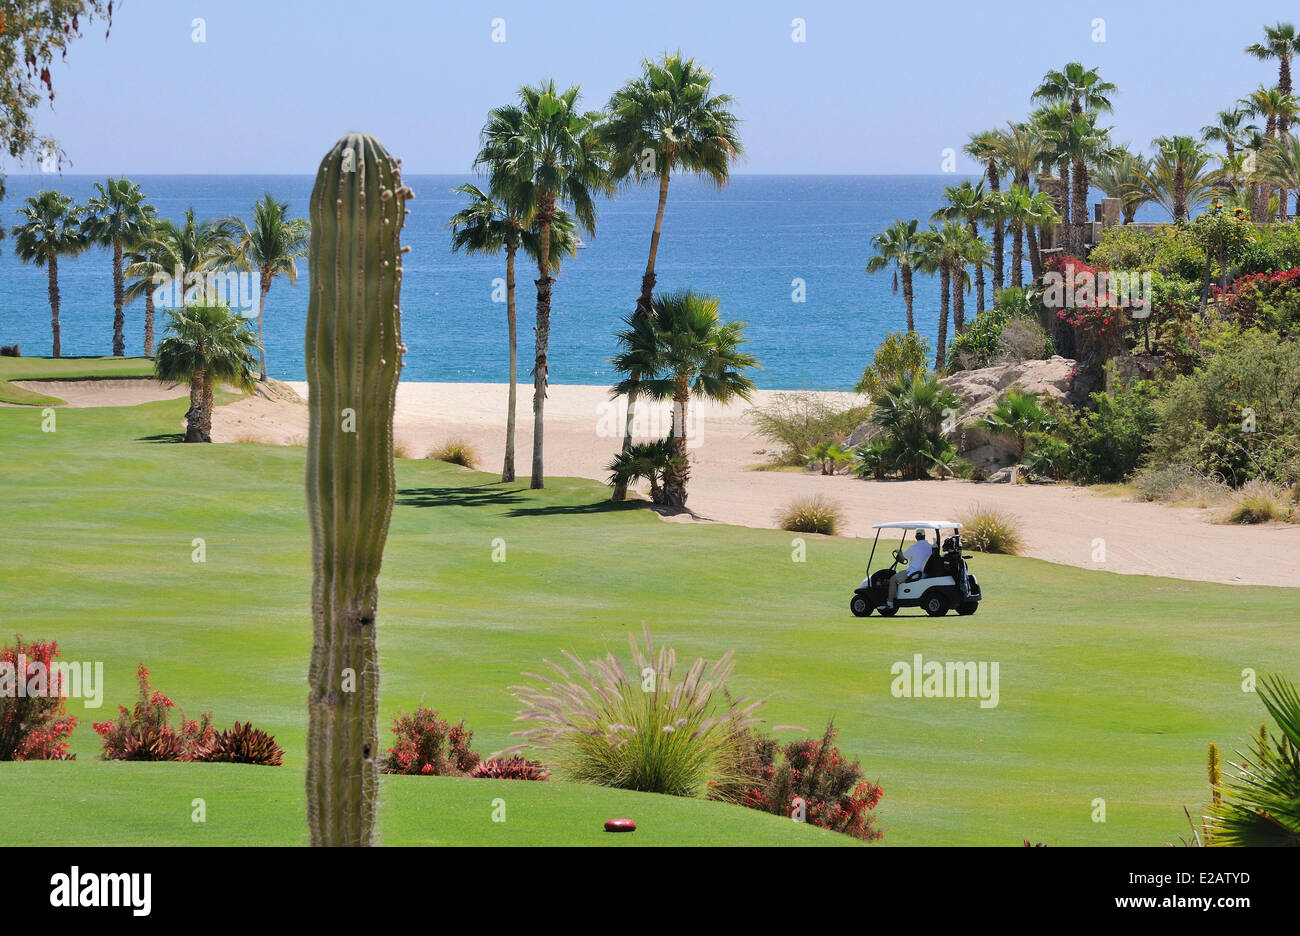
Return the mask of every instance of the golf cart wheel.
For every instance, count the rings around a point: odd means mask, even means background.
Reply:
[[[871,604],[864,596],[855,594],[851,600],[850,605],[850,609],[853,614],[858,617],[866,617],[871,615],[873,609]]]
[[[946,614],[949,608],[947,600],[943,596],[936,595],[927,598],[922,605],[929,616],[942,616]]]
[[[957,610],[959,615],[970,615],[976,612],[979,603],[974,601],[967,601],[958,605]]]

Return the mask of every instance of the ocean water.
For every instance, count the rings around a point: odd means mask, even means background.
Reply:
[[[848,389],[857,380],[883,335],[906,325],[902,297],[893,293],[890,273],[865,274],[871,237],[898,217],[928,219],[955,176],[739,176],[722,190],[687,176],[672,181],[657,264],[658,289],[690,288],[720,296],[723,316],[748,322],[749,349],[763,366],[751,376],[761,388]],[[504,258],[452,254],[446,222],[463,201],[451,191],[470,176],[409,176],[415,195],[403,240],[413,248],[406,260],[402,294],[405,380],[463,382],[508,380],[505,304],[492,302],[494,278],[504,277]],[[653,224],[657,187],[632,187],[601,203],[595,237],[564,266],[554,287],[549,379],[556,384],[605,384],[615,380],[609,362],[620,317],[634,308]],[[292,215],[306,216],[312,176],[184,176],[134,176],[161,215],[178,221],[191,205],[200,219],[231,215],[247,216],[265,191],[289,203]],[[111,252],[98,248],[60,262],[63,355],[110,355],[113,318]],[[17,262],[11,237],[0,243],[0,344],[18,343],[27,356],[51,353],[46,272]],[[304,380],[303,333],[309,289],[305,257],[296,287],[278,278],[268,297],[264,320],[268,373],[283,380]],[[11,175],[0,215],[6,227],[16,223],[15,210],[26,196],[52,186],[85,203],[99,177]],[[534,275],[520,262],[517,273],[520,379],[527,382],[533,357]],[[917,277],[916,326],[934,342],[939,303],[937,279]],[[127,354],[143,353],[143,301],[126,309]]]

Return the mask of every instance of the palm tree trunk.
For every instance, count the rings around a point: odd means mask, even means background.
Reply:
[[[966,285],[965,264],[960,264],[955,268],[952,284],[952,307],[954,334],[960,334],[965,331],[964,308]]]
[[[202,388],[200,418],[200,429],[202,436],[201,441],[210,443],[214,399],[214,382],[211,375],[205,375]]]
[[[1032,278],[1037,281],[1041,276],[1043,271],[1041,254],[1035,224],[1027,224],[1025,227]]]
[[[935,370],[942,371],[945,365],[949,306],[950,281],[951,277],[949,265],[945,262],[940,264],[941,310],[937,339]]]
[[[1024,232],[1025,225],[1017,222],[1014,226],[1012,260],[1012,288],[1023,288],[1023,266]]]
[[[985,279],[984,266],[983,262],[976,262],[975,267],[975,283],[977,299],[977,314],[982,314],[985,310]],[[974,239],[979,239],[978,223],[973,219],[969,219],[968,224],[970,233]]]
[[[1187,218],[1185,170],[1180,162],[1175,172],[1174,199],[1174,221]]]
[[[992,238],[992,255],[993,273],[992,282],[994,298],[1003,287],[1005,282],[1004,266],[1005,258],[1005,233],[1004,222],[1000,219],[996,219],[993,227]],[[1000,193],[1000,175],[995,161],[990,160],[987,169],[987,174],[991,193]]]
[[[150,289],[145,291],[144,355],[148,358],[154,358],[155,332],[155,312],[154,291]]]
[[[1088,172],[1086,162],[1081,158],[1076,158],[1073,167],[1073,201],[1072,214],[1073,228],[1072,236],[1075,254],[1082,259],[1086,250],[1086,232],[1089,222],[1087,215],[1089,187]]]
[[[58,264],[57,255],[51,252],[47,255],[46,260],[48,280],[48,294],[51,311],[52,343],[52,357],[57,358],[61,357],[61,345],[60,312],[61,300],[58,282]]]
[[[666,165],[660,180],[660,187],[656,215],[651,238],[648,260],[634,314],[647,317],[651,312],[653,292],[656,284],[655,266],[658,246],[661,238],[662,224],[670,182],[670,167]],[[636,394],[633,390],[628,395],[624,433],[621,451],[625,454],[631,451],[636,408]],[[627,482],[621,478],[615,486],[612,499],[620,502],[626,498]],[[630,375],[634,385],[640,375],[635,373]]]
[[[662,494],[666,504],[671,507],[684,508],[687,500],[687,485],[689,478],[689,465],[686,449],[686,419],[689,396],[689,385],[686,378],[678,376],[674,401],[673,426],[669,442],[669,448],[672,462],[665,474]]]
[[[1292,94],[1291,64],[1289,55],[1281,55],[1279,59],[1279,79],[1278,90],[1285,95]],[[1284,112],[1278,116],[1278,131],[1279,139],[1285,140],[1289,132],[1289,119]],[[1286,192],[1282,192],[1283,200]]]
[[[260,359],[260,369],[259,380],[264,382],[267,378],[263,331],[263,316],[266,297],[271,287],[271,280],[268,274],[263,273],[261,277],[259,303],[257,321],[258,342]]]
[[[516,481],[515,462],[516,408],[517,396],[517,330],[515,296],[515,265],[517,246],[508,246],[506,250],[507,268],[506,282],[509,353],[509,382],[505,453],[501,479],[504,484]]]
[[[544,443],[544,412],[548,375],[548,352],[550,324],[552,279],[549,274],[549,256],[551,237],[551,225],[555,211],[555,196],[551,191],[540,194],[536,217],[539,235],[538,278],[535,282],[537,291],[536,312],[536,334],[534,377],[534,428],[531,489],[542,489],[544,485],[543,451]]]
[[[203,389],[205,377],[204,371],[200,370],[191,376],[190,395],[190,407],[186,414],[187,425],[186,429],[185,442],[199,442],[210,441],[203,436],[201,411],[203,402]]]
[[[914,323],[913,302],[914,298],[913,287],[913,271],[909,264],[901,267],[903,297],[905,302],[908,332],[915,331]]]
[[[124,327],[125,322],[123,309],[124,303],[123,250],[123,242],[118,239],[113,241],[113,268],[114,314],[113,356],[124,356],[125,352]]]

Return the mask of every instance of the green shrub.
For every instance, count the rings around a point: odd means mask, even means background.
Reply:
[[[997,292],[994,306],[969,322],[966,331],[953,337],[949,343],[948,370],[978,369],[1003,361],[1019,361],[1044,358],[1054,351],[1049,338],[1038,320],[1024,289],[1009,288]]]
[[[1145,467],[1134,475],[1132,483],[1136,499],[1143,501],[1169,503],[1203,502],[1217,498],[1222,486],[1203,476],[1188,466]]]
[[[774,394],[768,404],[750,411],[749,416],[760,435],[783,446],[778,462],[789,465],[801,465],[806,462],[814,446],[822,442],[842,442],[869,417],[870,408],[859,406],[842,407],[832,402],[822,393],[806,391],[788,391]]]
[[[1155,404],[1158,388],[1154,381],[1135,381],[1109,392],[1090,394],[1091,409],[1074,412],[1058,408],[1059,422],[1056,433],[1069,444],[1074,460],[1069,475],[1072,480],[1087,483],[1121,481],[1135,471],[1152,445],[1152,435],[1159,421]]]
[[[913,380],[919,379],[929,374],[927,363],[930,358],[930,350],[926,339],[916,331],[889,333],[877,348],[870,363],[865,369],[854,390],[872,396],[879,394],[888,386],[902,379]]]
[[[1055,481],[1063,481],[1069,474],[1075,458],[1068,442],[1057,436],[1043,432],[1030,433],[1028,446],[1024,460],[1024,466],[1032,475]]]
[[[523,706],[518,718],[536,726],[518,733],[525,743],[492,756],[509,756],[527,747],[545,752],[559,776],[572,781],[652,793],[726,799],[744,777],[744,730],[759,720],[751,716],[763,703],[724,698],[725,684],[734,667],[731,650],[709,668],[703,659],[697,659],[683,678],[676,677],[676,651],[662,647],[657,650],[647,629],[644,652],[634,637],[629,635],[634,666],[626,667],[611,653],[585,664],[567,651],[561,651],[574,672],[548,660],[552,675],[523,674],[536,684],[510,687]]]
[[[936,462],[951,445],[944,434],[961,403],[958,396],[932,376],[913,380],[904,379],[888,387],[873,399],[872,421],[878,437],[884,440],[883,462],[889,472],[897,472],[905,479],[916,479],[928,477]]]
[[[1022,547],[1022,536],[1019,529],[1020,519],[1014,515],[997,509],[976,504],[960,517],[962,543],[967,547],[981,552],[1018,555]]]
[[[835,535],[844,518],[843,509],[839,504],[819,494],[807,497],[797,498],[777,513],[776,521],[779,528],[791,532]]]
[[[444,443],[439,447],[430,452],[429,458],[473,469],[480,463],[480,458],[476,448],[470,443],[462,439],[453,439]]]
[[[1150,265],[1154,270],[1185,280],[1199,282],[1204,275],[1206,256],[1204,249],[1197,245],[1186,227],[1168,227],[1160,230],[1156,236],[1158,247]]]
[[[1094,265],[1110,270],[1152,270],[1162,242],[1153,231],[1123,226],[1114,226],[1104,230],[1100,241],[1091,251],[1089,259]]]

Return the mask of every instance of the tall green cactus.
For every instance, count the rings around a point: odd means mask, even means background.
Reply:
[[[401,358],[399,296],[402,273],[400,235],[411,191],[401,181],[399,165],[377,140],[365,135],[347,135],[325,156],[318,171],[310,206],[310,293],[305,350],[310,412],[306,488],[313,557],[313,646],[310,666],[307,783],[308,816],[312,845],[362,846],[371,844],[378,784],[377,662],[375,635],[376,587],[394,499],[392,425]]]

